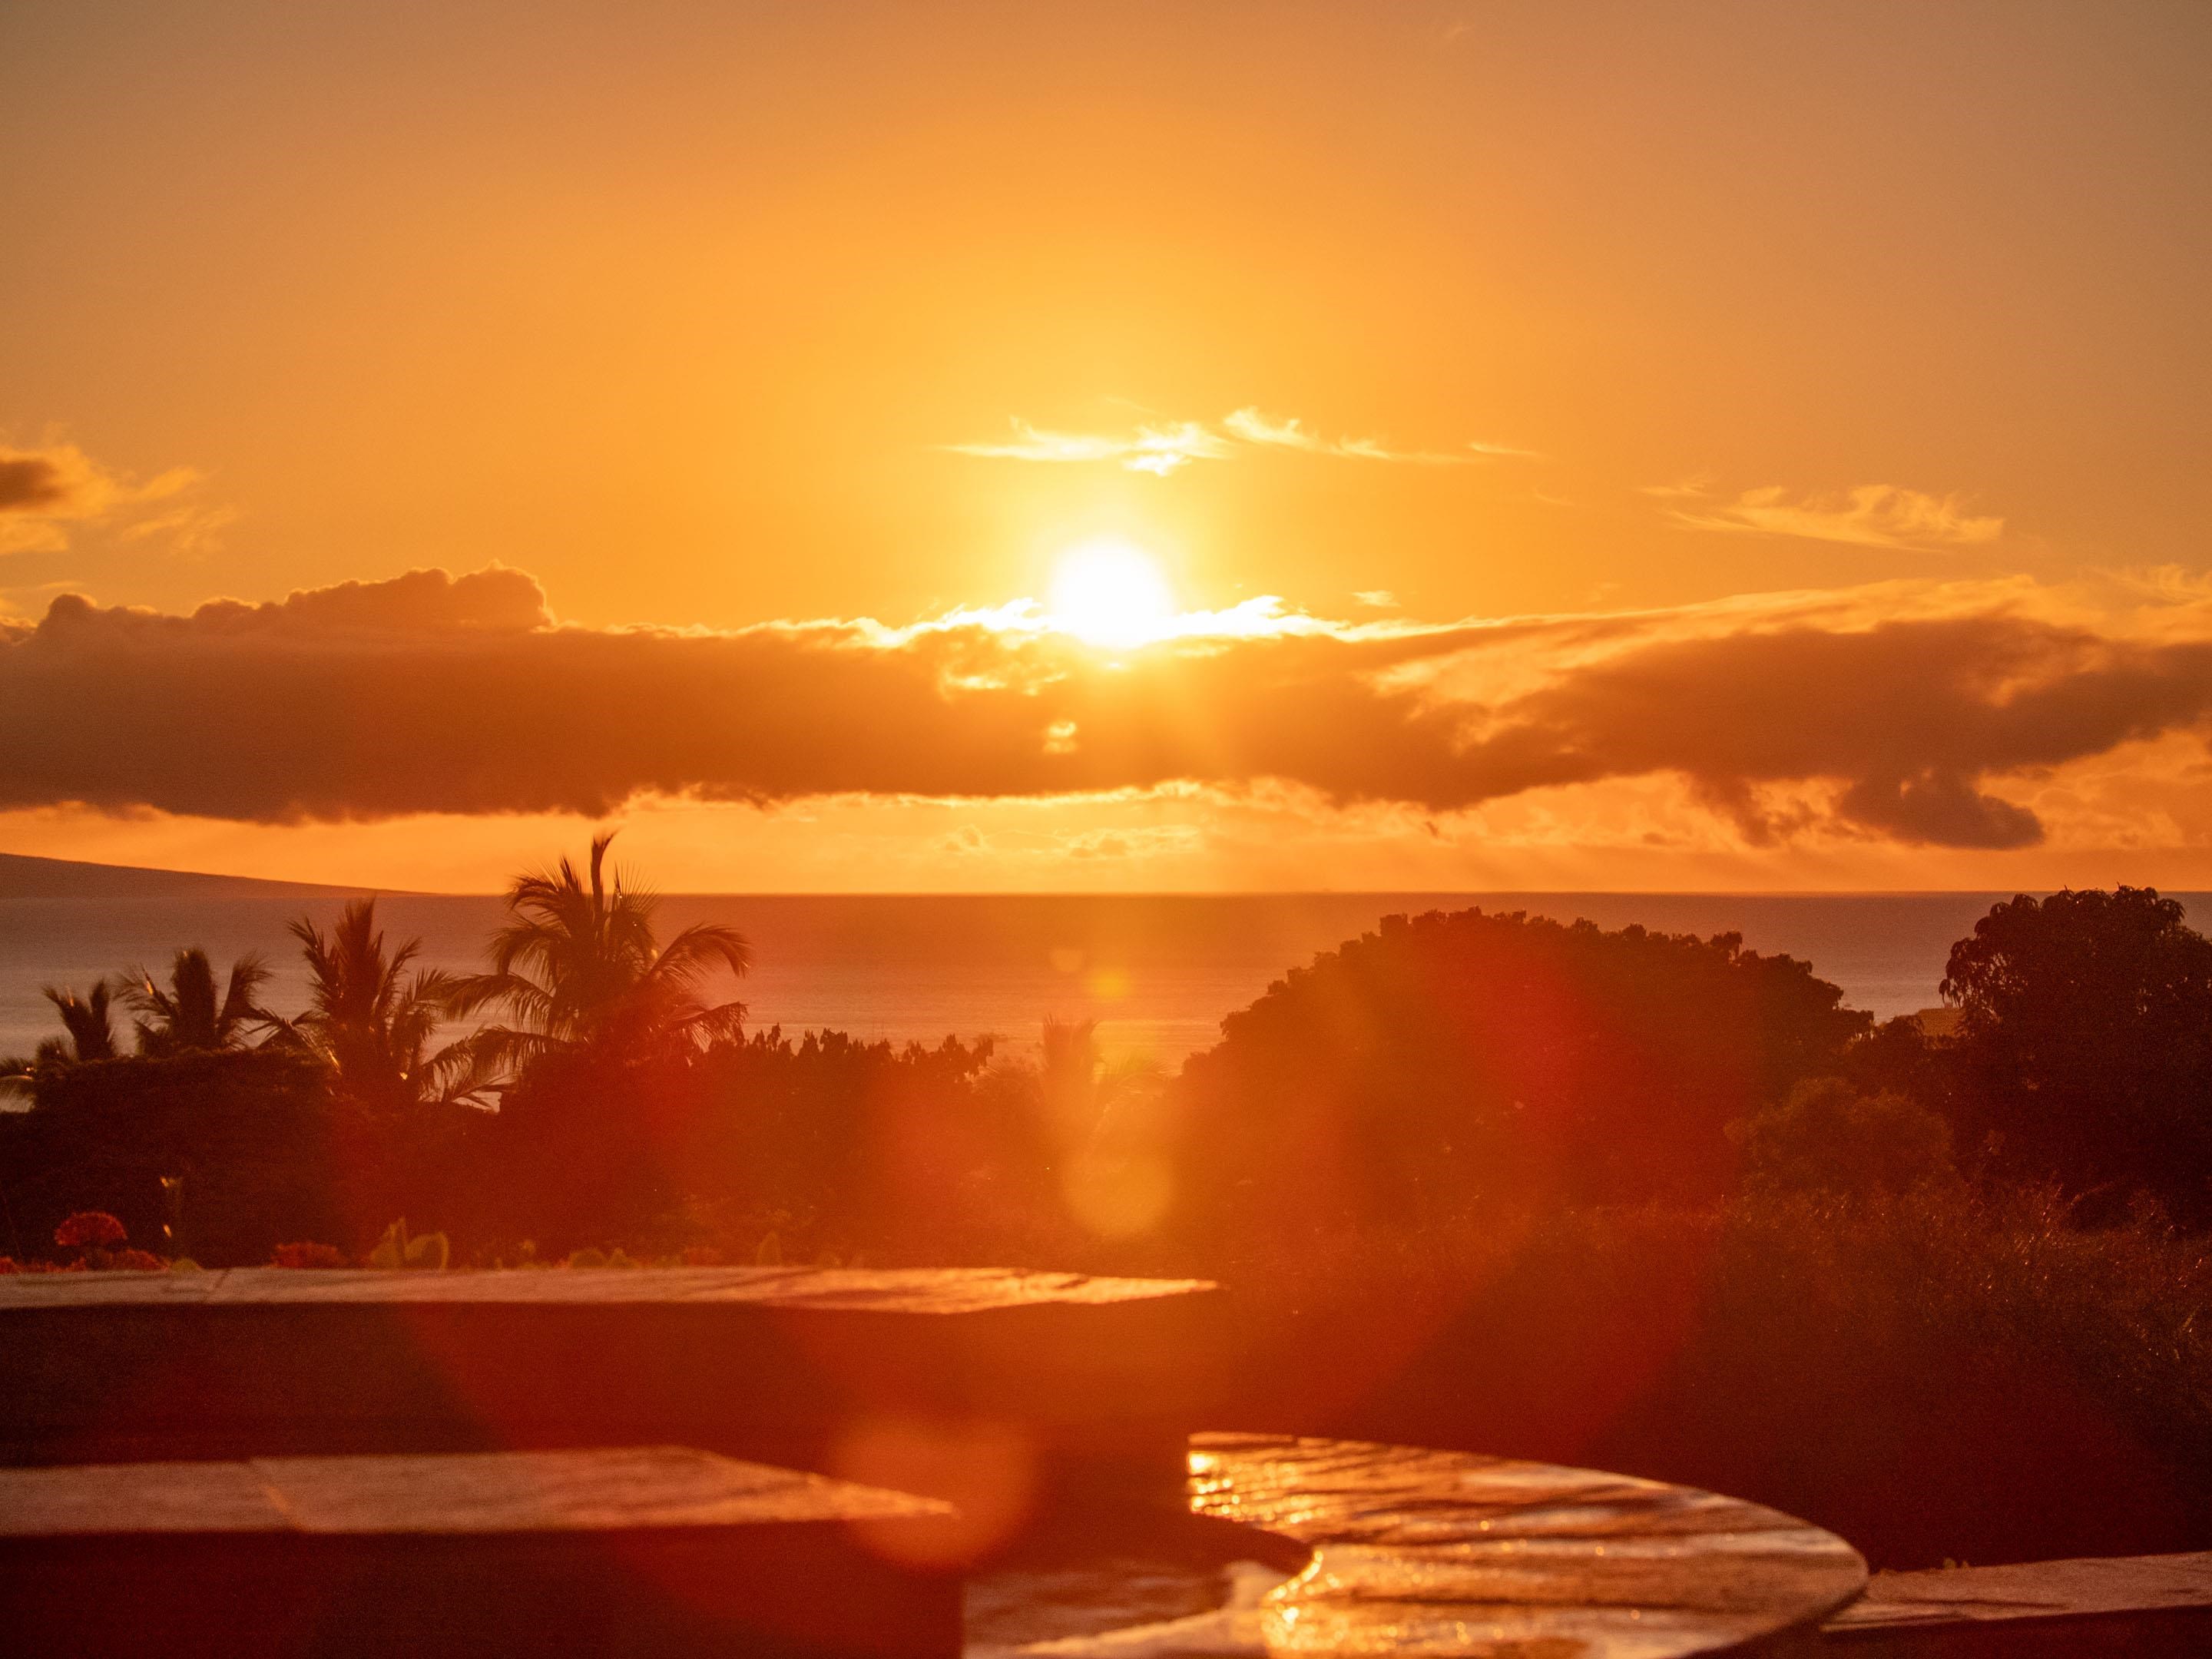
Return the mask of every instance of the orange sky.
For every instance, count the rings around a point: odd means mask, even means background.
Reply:
[[[2212,887],[2211,706],[2212,12],[2186,4],[786,7],[444,3],[11,6],[0,28],[0,849],[410,885],[482,887],[621,817],[630,860],[672,888],[2012,887],[2124,879]],[[1071,646],[1044,624],[1065,554],[1104,536],[1158,563],[1178,610],[1232,614],[1151,642]],[[497,564],[534,578],[495,615],[423,588],[358,610],[29,630],[58,594],[163,612]],[[484,688],[439,732],[428,701],[376,726],[379,675]]]

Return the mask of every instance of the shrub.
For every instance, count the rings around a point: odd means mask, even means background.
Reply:
[[[72,1213],[56,1228],[53,1239],[58,1246],[69,1249],[100,1248],[123,1243],[127,1237],[126,1229],[116,1217],[103,1211],[87,1211]]]
[[[78,1249],[79,1257],[65,1265],[68,1269],[98,1271],[160,1271],[164,1266],[160,1258],[141,1249],[122,1248],[127,1236],[122,1223],[112,1214],[96,1210],[72,1213],[57,1227],[54,1237],[58,1247]]]
[[[1942,1117],[1911,1099],[1892,1092],[1862,1093],[1840,1079],[1823,1078],[1801,1082],[1784,1102],[1729,1126],[1729,1137],[1742,1152],[1746,1184],[1778,1192],[1904,1193],[1927,1183],[1956,1183],[1949,1126]]]
[[[76,1209],[103,1211],[138,1239],[158,1241],[170,1227],[169,1246],[219,1267],[265,1261],[276,1243],[289,1239],[349,1237],[357,1160],[333,1146],[326,1068],[309,1055],[260,1049],[103,1060],[40,1073],[31,1111],[1,1115],[0,1142],[8,1169],[40,1173],[10,1191],[19,1225],[45,1232]],[[183,1173],[189,1177],[181,1189],[163,1186]]]

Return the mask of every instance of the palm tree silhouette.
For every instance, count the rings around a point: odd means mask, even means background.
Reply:
[[[492,972],[460,978],[447,1006],[461,1018],[487,1012],[503,1018],[466,1040],[481,1064],[517,1074],[549,1056],[571,1055],[621,1063],[690,1055],[719,1039],[740,1036],[745,1011],[741,1002],[706,1003],[702,988],[718,969],[742,977],[750,966],[750,946],[742,935],[723,925],[696,924],[659,947],[652,921],[658,901],[605,867],[612,831],[592,838],[586,875],[564,857],[553,872],[518,877],[507,894],[510,918],[490,941]]]
[[[1065,1151],[1091,1150],[1110,1139],[1121,1115],[1131,1103],[1158,1087],[1162,1074],[1157,1062],[1146,1056],[1128,1055],[1109,1061],[1101,1054],[1097,1040],[1097,1019],[1066,1022],[1048,1016],[1042,1028],[1042,1062],[1037,1079],[1038,1093],[1048,1127]]]
[[[56,1006],[70,1039],[66,1048],[59,1039],[49,1039],[40,1046],[40,1060],[82,1062],[115,1058],[118,1052],[111,1018],[111,988],[106,982],[96,982],[88,994],[81,998],[73,989],[58,989],[51,986],[42,988],[41,994]]]
[[[118,981],[116,989],[137,1018],[133,1021],[137,1052],[153,1056],[244,1048],[247,1033],[257,1028],[282,1027],[284,1022],[259,1005],[257,997],[271,975],[257,952],[241,956],[233,966],[219,996],[216,971],[204,949],[181,947],[173,957],[166,990],[142,967]]]
[[[48,1038],[40,1042],[33,1058],[11,1057],[0,1060],[0,1092],[29,1094],[36,1073],[42,1069],[116,1057],[118,1051],[110,1014],[110,988],[106,982],[96,982],[88,994],[81,998],[74,990],[62,990],[51,986],[42,988],[41,994],[58,1008],[69,1039]]]
[[[289,1024],[289,1030],[331,1064],[341,1091],[364,1103],[396,1110],[422,1103],[462,1103],[476,1093],[479,1081],[472,1054],[465,1041],[433,1050],[430,1044],[459,979],[442,970],[411,969],[422,949],[420,939],[409,939],[388,951],[376,921],[374,898],[349,901],[327,936],[309,917],[293,921],[289,929],[301,943],[310,975],[310,1007]]]

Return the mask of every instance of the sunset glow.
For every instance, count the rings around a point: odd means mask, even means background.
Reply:
[[[1208,889],[1330,881],[1370,889],[2020,887],[2118,877],[2212,886],[2212,574],[2206,246],[2174,229],[2212,222],[2204,144],[2212,15],[2185,8],[1867,11],[1601,3],[1596,22],[1528,6],[1059,8],[661,9],[629,30],[500,1],[280,9],[240,1],[126,29],[75,6],[0,11],[0,95],[11,112],[6,223],[26,252],[0,283],[0,849],[410,885],[494,884],[520,825],[547,848],[613,822],[670,887]],[[301,729],[235,741],[236,707]],[[536,743],[544,709],[600,711]]]

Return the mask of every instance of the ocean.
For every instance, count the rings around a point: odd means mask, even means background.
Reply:
[[[1031,1045],[1044,1018],[1097,1018],[1108,1052],[1147,1054],[1170,1066],[1217,1040],[1221,1018],[1255,1000],[1281,974],[1397,913],[1482,908],[1700,934],[1738,931],[1752,949],[1804,957],[1854,1006],[1884,1018],[1934,1006],[1949,947],[2002,895],[1985,893],[1827,896],[1462,893],[1127,896],[667,896],[661,902],[662,937],[699,920],[728,922],[750,938],[757,966],[739,994],[756,1028],[837,1029],[861,1037],[925,1040],[995,1034],[1017,1048]],[[268,1000],[281,1013],[304,1006],[305,975],[285,923],[304,914],[328,922],[338,897],[0,898],[0,1054],[26,1053],[59,1028],[41,986],[79,987],[138,963],[161,973],[177,945],[202,945],[222,967],[246,950],[261,951],[277,974]],[[379,905],[389,938],[421,937],[426,964],[473,969],[502,907],[494,896],[393,896]],[[2180,895],[2196,921],[2212,918],[2212,895]]]

